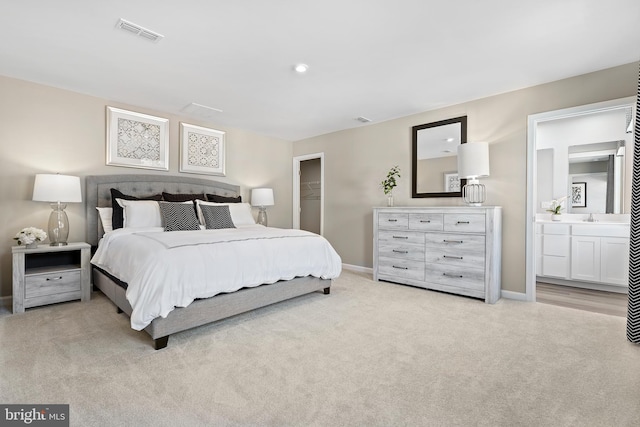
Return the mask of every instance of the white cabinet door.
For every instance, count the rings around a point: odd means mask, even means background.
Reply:
[[[573,236],[571,239],[571,279],[595,282],[600,282],[600,270],[601,238],[589,236]]]
[[[615,237],[603,237],[601,240],[601,282],[614,285],[628,286],[629,241],[630,239]]]

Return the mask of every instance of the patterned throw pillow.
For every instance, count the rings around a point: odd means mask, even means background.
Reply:
[[[167,231],[200,230],[199,223],[193,208],[193,204],[189,203],[188,204],[168,202],[163,202],[159,202],[165,228],[165,231]]]
[[[215,229],[236,228],[231,218],[229,207],[225,205],[221,206],[201,205],[200,208],[201,208],[205,223],[207,229]]]

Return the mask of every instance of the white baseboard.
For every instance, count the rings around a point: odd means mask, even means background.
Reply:
[[[368,273],[373,274],[373,268],[364,267],[355,265],[347,264],[343,263],[342,266],[343,269],[357,272]]]
[[[527,297],[526,293],[523,293],[505,290],[501,290],[501,297],[507,299],[522,301],[527,301]]]

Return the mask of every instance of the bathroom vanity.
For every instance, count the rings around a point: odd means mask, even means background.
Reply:
[[[537,250],[536,273],[539,281],[574,286],[621,292],[628,292],[629,243],[630,223],[601,220],[591,221],[570,218],[564,221],[537,220],[536,225],[536,246]]]

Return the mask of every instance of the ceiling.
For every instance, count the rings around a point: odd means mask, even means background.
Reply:
[[[368,124],[356,120],[359,115],[378,122],[640,60],[640,0],[539,0],[535,1],[489,0],[434,1],[430,0],[180,0],[35,0],[3,1],[0,20],[0,74],[185,117],[202,118],[182,110],[193,102],[223,111],[211,113],[205,122],[224,127],[233,127],[288,140],[295,140]],[[120,17],[165,36],[156,44],[115,27]],[[308,63],[309,71],[302,76],[292,71],[295,63]]]

